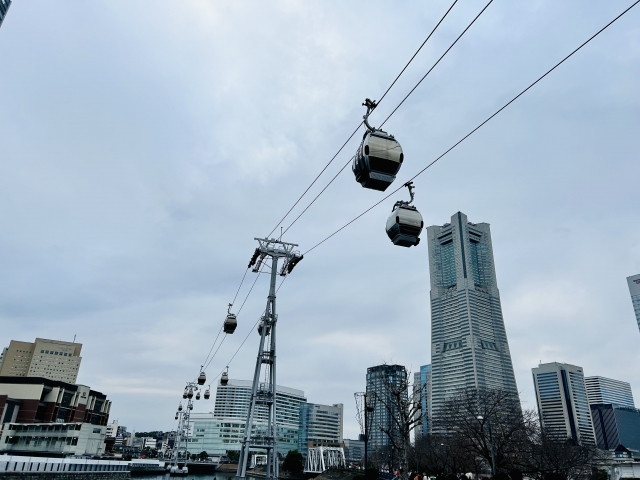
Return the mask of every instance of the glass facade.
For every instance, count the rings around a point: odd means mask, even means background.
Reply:
[[[390,430],[392,435],[394,435],[393,422],[389,409],[385,405],[389,406],[394,404],[389,390],[401,387],[403,383],[406,385],[406,371],[404,366],[398,365],[379,365],[367,369],[366,386],[366,393],[372,400],[374,404],[374,411],[369,415],[372,415],[372,425],[369,437],[369,447],[372,451],[376,449],[389,446],[391,442],[387,433],[381,431],[382,428]],[[408,401],[408,392],[404,391],[405,401]],[[399,435],[399,431],[394,434]]]
[[[573,365],[556,363],[550,363],[540,365],[532,370],[533,378],[541,424],[552,434],[569,438],[585,444],[595,444],[595,438],[593,425],[582,368]]]
[[[518,394],[502,313],[493,257],[490,227],[487,223],[474,224],[468,221],[466,215],[459,212],[451,217],[451,222],[440,226],[427,227],[431,291],[431,400],[432,424],[444,402],[462,388],[492,388],[504,390]]]
[[[211,455],[223,455],[229,450],[239,451],[240,450],[250,403],[252,381],[229,379],[228,384],[217,386],[213,413],[202,414],[196,413],[191,413],[191,433],[188,444],[190,453],[198,453],[205,451]],[[278,452],[285,456],[289,450],[298,449],[300,414],[301,406],[306,404],[306,399],[303,391],[283,386],[276,386],[276,420],[278,427]],[[252,434],[258,436],[266,433],[267,410],[265,405],[258,405],[255,412]]]
[[[633,396],[630,384],[625,382],[604,377],[593,376],[585,378],[586,387],[589,404],[611,404],[623,407],[635,408]]]
[[[9,8],[12,0],[0,0],[0,26],[1,26]]]
[[[339,446],[342,441],[343,433],[343,404],[336,404],[331,406],[317,404],[307,403],[300,406],[300,415],[298,449],[300,453],[306,456],[309,446]]]

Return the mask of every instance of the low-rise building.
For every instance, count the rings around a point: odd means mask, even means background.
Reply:
[[[34,377],[11,377],[0,377],[0,453],[24,454],[29,455],[48,454],[53,456],[68,455],[102,454],[105,449],[106,430],[111,403],[103,393],[92,390],[88,386],[71,384],[60,381]]]
[[[350,439],[343,439],[344,447],[345,459],[348,464],[359,465],[363,462],[364,456],[364,441],[359,439],[358,440]]]

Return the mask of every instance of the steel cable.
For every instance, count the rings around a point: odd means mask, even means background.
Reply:
[[[448,149],[425,167],[407,181],[412,181],[450,152],[496,116],[524,94],[553,71],[585,46],[639,3],[640,0],[636,0],[635,2],[603,27],[588,39],[548,70],[542,75],[486,119],[464,136]],[[403,188],[406,181],[401,186],[370,207],[343,226],[316,244],[303,254],[306,255],[338,233],[380,204],[389,198]]]

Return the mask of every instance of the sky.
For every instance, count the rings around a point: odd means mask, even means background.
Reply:
[[[210,350],[259,238],[268,234],[360,123],[365,98],[379,99],[447,9],[451,0],[394,2],[162,0],[62,2],[14,0],[0,32],[0,345],[42,337],[83,343],[78,381],[106,394],[113,402],[111,418],[135,431],[171,429],[184,384],[195,377]],[[416,204],[428,225],[442,225],[460,210],[474,223],[490,223],[502,307],[517,382],[525,408],[535,408],[531,369],[541,362],[561,361],[583,366],[585,373],[629,381],[640,403],[639,334],[625,277],[640,273],[640,226],[637,197],[640,174],[640,5],[416,179]],[[358,435],[353,393],[364,390],[366,368],[386,362],[404,365],[413,372],[430,362],[429,264],[426,241],[411,249],[392,246],[383,228],[394,201],[407,198],[400,191],[304,257],[278,293],[278,384],[303,390],[309,402],[345,405],[345,438]],[[632,0],[495,1],[384,126],[401,144],[406,158],[395,184],[405,182],[630,5]],[[347,167],[283,237],[304,252],[385,196],[360,187]],[[249,272],[236,300],[239,328],[222,343],[206,372],[212,381],[228,365],[231,378],[252,379],[259,338],[253,327],[266,303],[268,275],[257,276]],[[379,125],[485,5],[484,1],[460,0],[369,119]],[[282,225],[286,226],[349,160],[358,146],[359,131]],[[213,400],[197,402],[194,412],[213,411]]]

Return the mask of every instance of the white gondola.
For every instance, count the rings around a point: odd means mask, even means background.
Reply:
[[[188,393],[188,391],[186,387],[183,393],[183,399],[187,399]]]
[[[204,371],[201,371],[198,377],[197,381],[198,385],[204,385],[206,381],[206,375]]]
[[[370,126],[367,118],[376,106],[376,102],[368,99],[362,104],[367,107],[367,112],[363,119],[367,130],[353,160],[352,169],[357,181],[365,188],[384,191],[393,183],[404,159],[402,148],[393,135]]]
[[[233,334],[237,327],[237,320],[236,315],[230,312],[232,305],[233,304],[229,304],[228,313],[223,325],[223,329],[224,333],[229,334]]]
[[[176,412],[175,419],[176,420],[178,420],[178,415]]]
[[[224,386],[228,384],[229,377],[228,376],[228,366],[226,371],[222,373],[220,381],[220,384]]]
[[[200,400],[201,396],[200,391],[198,391],[196,395],[196,400]]]
[[[409,188],[411,199],[409,202],[401,201],[396,202],[386,224],[386,230],[387,234],[393,243],[398,246],[409,247],[418,245],[420,241],[419,236],[424,226],[424,222],[422,216],[415,206],[411,205],[414,197],[412,181],[404,185]]]
[[[204,393],[204,399],[207,400],[210,398],[210,388],[207,388]]]
[[[179,406],[178,411],[182,411],[182,406],[180,403]]]
[[[190,399],[192,399],[194,394],[193,395],[193,390],[194,389],[190,388],[187,394],[187,398]]]

